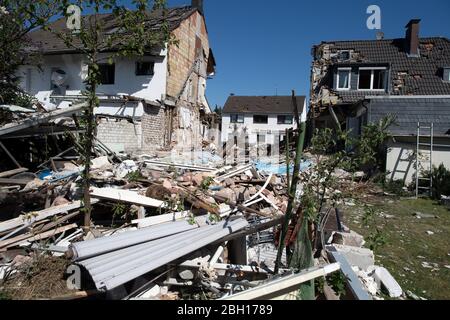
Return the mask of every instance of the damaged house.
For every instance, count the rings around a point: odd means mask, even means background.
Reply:
[[[277,150],[284,139],[286,135],[286,130],[292,127],[296,129],[294,101],[292,96],[236,96],[232,95],[227,99],[222,112],[222,142],[227,144],[227,146],[238,146],[246,149],[254,147],[258,149],[268,149],[266,154],[260,150],[259,155],[264,156],[268,155]],[[302,96],[296,96],[295,100],[299,110],[306,110],[306,97]]]
[[[147,53],[144,57],[134,58],[118,58],[111,64],[100,65],[101,78],[102,83],[97,90],[101,106],[96,110],[97,124],[97,138],[113,151],[130,153],[172,149],[177,146],[183,147],[202,144],[203,135],[207,135],[208,116],[211,112],[205,93],[207,79],[215,73],[215,62],[209,43],[203,8],[202,1],[193,1],[191,6],[168,9],[167,18],[172,35],[176,38],[178,43]],[[37,30],[30,34],[32,43],[39,48],[43,55],[41,67],[23,66],[20,71],[21,85],[25,91],[36,97],[46,110],[63,109],[73,106],[83,100],[81,93],[84,88],[84,80],[88,72],[83,55],[67,47],[59,38],[44,30]],[[150,15],[147,23],[153,27],[162,24],[162,11],[157,11]],[[52,30],[60,30],[66,27],[66,18],[61,18],[51,25]],[[100,17],[113,31],[115,19],[109,14],[105,14]]]
[[[429,170],[431,165],[438,166],[442,163],[450,169],[450,39],[439,37],[419,38],[420,20],[415,19],[406,24],[406,38],[384,40],[382,33],[377,34],[377,40],[323,42],[313,47],[313,62],[311,76],[311,92],[309,116],[311,128],[336,127],[351,130],[354,135],[359,135],[364,124],[377,122],[389,115],[395,116],[396,121],[389,129],[393,137],[388,144],[386,162],[386,170],[391,180],[401,180],[408,183],[421,176],[424,170]]]

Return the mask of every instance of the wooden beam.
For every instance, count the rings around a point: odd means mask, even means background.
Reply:
[[[332,264],[320,267],[315,267],[301,271],[300,273],[276,279],[267,283],[245,291],[226,297],[217,300],[271,300],[298,290],[301,284],[322,276],[338,271],[340,267],[339,263]]]
[[[21,168],[22,167],[12,155],[0,140],[0,146],[4,151],[10,158],[15,164],[18,168]]]
[[[76,228],[79,226],[75,223],[65,226],[61,227],[45,232],[38,234],[39,235],[28,234],[26,238],[16,241],[12,242],[13,239],[7,240],[1,243],[0,244],[1,251],[2,250],[7,249],[21,244],[27,242],[31,242],[38,241],[49,238],[57,234]]]
[[[0,223],[0,232],[8,231],[27,224],[31,225],[31,224],[54,216],[59,214],[66,213],[71,211],[81,209],[82,205],[81,201],[76,201],[72,203],[59,206],[52,207],[44,210],[33,212],[28,213],[28,219],[23,215],[17,218],[6,221]],[[98,203],[100,201],[95,199],[92,202],[92,204]]]
[[[71,115],[80,112],[84,106],[84,104],[80,104],[75,106],[63,109],[59,109],[55,111],[39,115],[35,117],[31,117],[19,123],[15,124],[8,124],[0,128],[0,136],[15,132],[35,126],[42,124],[48,123],[49,121],[53,119]]]
[[[28,169],[26,168],[20,168],[16,169],[8,171],[0,172],[0,178],[5,178],[13,176],[17,174],[23,173],[28,171]]]
[[[167,207],[164,201],[162,201],[140,195],[136,192],[125,190],[109,188],[96,188],[94,187],[90,189],[91,196],[95,198],[110,200],[120,202],[124,202],[146,207],[165,208]]]
[[[30,181],[29,179],[16,179],[4,178],[0,178],[0,185],[18,185],[23,186],[27,185]]]

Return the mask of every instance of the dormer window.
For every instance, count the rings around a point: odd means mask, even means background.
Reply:
[[[337,90],[350,90],[351,86],[351,68],[339,68],[337,72]]]
[[[368,67],[370,68],[361,67],[359,69],[358,90],[365,90],[384,91],[386,90],[387,76],[387,69],[384,67]]]

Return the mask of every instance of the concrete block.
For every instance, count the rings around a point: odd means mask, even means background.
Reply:
[[[356,266],[365,271],[367,271],[369,267],[373,266],[375,263],[374,254],[372,250],[368,249],[336,244],[332,245],[336,250],[338,252],[344,256],[347,260],[351,266]]]
[[[359,248],[363,247],[365,243],[364,238],[363,236],[353,231],[350,231],[350,233],[342,232],[336,232],[334,233],[332,243],[337,244],[355,247],[359,247]]]
[[[373,277],[378,286],[386,289],[390,297],[395,298],[401,297],[403,293],[402,289],[398,283],[392,276],[389,272],[388,270],[383,267],[375,267],[375,269],[373,273]]]

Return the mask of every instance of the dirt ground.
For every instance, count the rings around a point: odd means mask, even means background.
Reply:
[[[11,275],[2,285],[0,282],[0,299],[25,300],[50,299],[74,292],[68,289],[64,275],[68,265],[68,261],[62,258],[46,256],[39,256],[19,266],[18,272]]]

